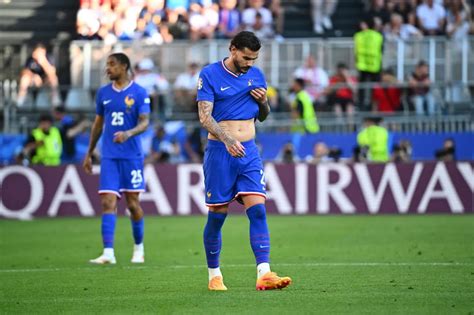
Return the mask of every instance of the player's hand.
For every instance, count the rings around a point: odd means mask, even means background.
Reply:
[[[234,139],[230,139],[230,140],[225,142],[226,148],[229,153],[231,156],[239,158],[240,157],[244,157],[245,155],[245,147],[238,141]]]
[[[127,131],[117,131],[119,132],[115,132],[114,135],[113,142],[116,143],[122,143],[129,139],[130,137],[130,133]]]
[[[86,155],[83,162],[83,167],[86,173],[88,174],[92,174],[92,159],[90,154],[86,154]]]
[[[251,95],[258,103],[263,104],[267,101],[267,92],[265,88],[256,88],[258,89],[251,90],[250,93]]]

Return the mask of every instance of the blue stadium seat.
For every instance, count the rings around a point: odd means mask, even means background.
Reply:
[[[68,92],[66,99],[65,104],[66,109],[70,111],[91,111],[94,107],[94,103],[91,96],[89,92],[83,89],[79,88],[71,88]]]

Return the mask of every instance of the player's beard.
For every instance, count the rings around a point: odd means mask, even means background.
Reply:
[[[234,66],[236,69],[238,73],[247,73],[250,68],[251,67],[242,68],[237,61],[233,60]]]

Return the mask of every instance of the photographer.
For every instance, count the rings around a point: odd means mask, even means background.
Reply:
[[[448,162],[456,160],[455,155],[455,143],[454,139],[450,138],[446,138],[448,139],[445,139],[443,144],[443,148],[440,149],[435,151],[435,156],[438,161]]]

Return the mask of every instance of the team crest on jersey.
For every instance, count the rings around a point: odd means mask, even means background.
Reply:
[[[127,107],[127,109],[131,108],[135,103],[135,101],[132,97],[134,96],[130,94],[126,96],[124,101]]]
[[[248,81],[248,86],[252,86],[253,82],[252,78],[251,80],[250,78]]]
[[[203,86],[203,82],[202,78],[200,78],[198,79],[197,88],[199,90],[201,90]]]

